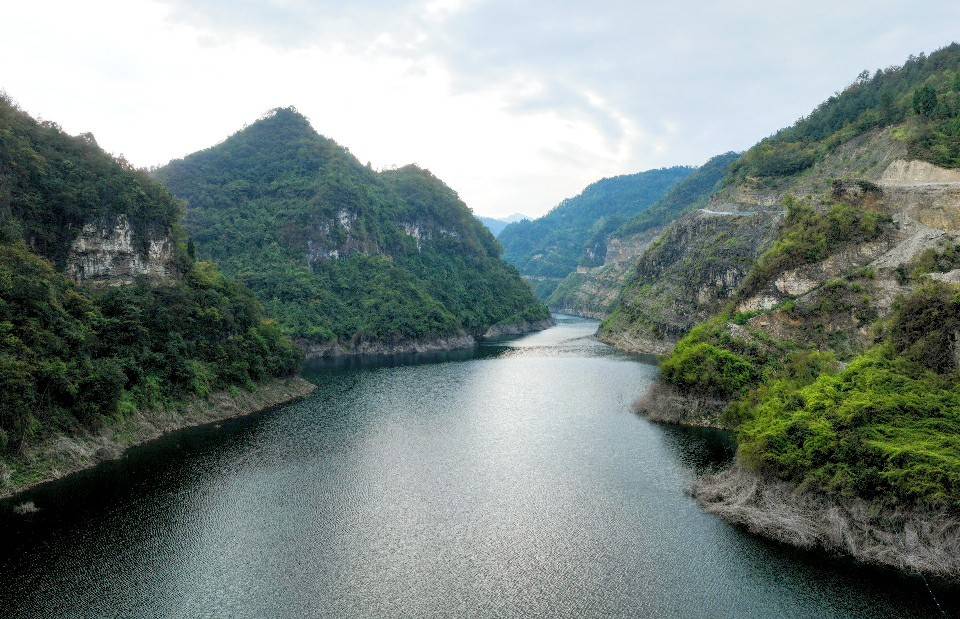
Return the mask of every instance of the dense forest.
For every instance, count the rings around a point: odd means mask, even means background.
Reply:
[[[600,180],[587,187],[580,195],[563,201],[543,217],[532,221],[526,220],[509,225],[498,237],[504,248],[504,257],[525,275],[561,278],[576,270],[578,265],[595,266],[603,263],[602,249],[608,236],[625,223],[664,197],[675,185],[694,172],[694,168],[677,166]]]
[[[116,160],[98,147],[93,136],[89,133],[74,137],[67,137],[54,122],[37,122],[20,110],[7,98],[0,96],[0,229],[4,240],[27,239],[33,251],[50,260],[60,268],[64,268],[71,242],[85,223],[121,215],[127,218],[134,232],[134,242],[145,248],[147,230],[178,234],[177,241],[184,240],[175,224],[180,216],[180,207],[172,196],[143,172],[135,169],[122,159]]]
[[[264,314],[260,303],[243,287],[221,275],[213,264],[194,261],[179,224],[179,205],[165,189],[144,174],[100,151],[91,136],[69,137],[52,123],[38,123],[5,99],[0,102],[0,213],[2,217],[0,256],[0,461],[17,456],[54,431],[94,430],[142,410],[163,407],[229,387],[253,387],[264,378],[294,374],[299,367],[301,354]],[[128,286],[94,288],[79,286],[63,275],[71,244],[85,222],[113,222],[121,214],[131,222],[136,246],[138,230],[154,229],[171,235],[175,243],[177,278],[158,284],[144,280]]]
[[[676,185],[662,198],[650,207],[624,223],[613,232],[612,236],[623,237],[641,233],[668,224],[684,213],[694,209],[706,206],[710,197],[725,179],[731,168],[740,157],[740,153],[729,152],[713,157]]]
[[[549,293],[549,280],[543,282],[548,307],[596,317],[607,317],[614,311],[627,320],[633,318],[623,316],[625,305],[637,306],[634,297],[638,294],[652,296],[653,288],[645,284],[655,284],[657,280],[645,281],[646,272],[635,268],[644,250],[666,226],[688,212],[706,206],[710,197],[723,182],[733,162],[737,160],[738,154],[730,152],[713,157],[671,188],[669,192],[654,204],[623,224],[608,235],[596,239],[590,250],[594,265],[602,263],[602,267],[570,273]],[[611,241],[618,241],[616,255],[612,260],[608,260],[608,249]]]
[[[338,342],[346,347],[361,342],[395,343],[436,338],[464,332],[479,336],[491,326],[546,319],[549,315],[514,269],[500,259],[500,246],[452,190],[427,171],[413,166],[378,172],[362,164],[345,149],[317,133],[294,108],[276,109],[220,144],[171,163],[156,171],[156,177],[187,202],[186,224],[194,239],[197,255],[217,262],[228,274],[238,277],[253,290],[288,334],[312,342]]]

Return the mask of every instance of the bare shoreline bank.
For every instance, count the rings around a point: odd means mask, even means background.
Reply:
[[[296,343],[303,351],[307,360],[324,359],[341,359],[354,357],[399,355],[457,351],[475,347],[483,340],[522,335],[543,330],[554,325],[552,318],[538,321],[531,321],[512,324],[491,326],[479,338],[466,333],[437,338],[421,340],[407,340],[391,343],[376,341],[363,341],[355,344],[336,342],[313,343],[301,340]]]
[[[13,497],[37,486],[95,466],[102,462],[119,458],[130,448],[149,442],[173,431],[231,418],[255,414],[304,398],[315,390],[317,386],[297,376],[270,380],[259,385],[254,391],[231,389],[211,394],[208,398],[180,404],[167,409],[138,412],[130,417],[96,430],[70,435],[61,432],[48,437],[12,462],[0,462],[0,500]]]

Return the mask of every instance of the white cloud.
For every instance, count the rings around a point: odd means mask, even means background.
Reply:
[[[451,185],[476,211],[488,214],[540,213],[599,177],[676,163],[698,163],[721,151],[745,147],[802,114],[865,69],[902,62],[907,54],[946,45],[960,13],[954,2],[903,3],[884,1],[781,3],[760,1],[643,3],[612,0],[588,3],[488,0],[356,0],[348,4],[331,0],[138,0],[86,2],[35,0],[4,6],[5,33],[0,42],[0,86],[30,112],[61,123],[69,132],[94,131],[101,145],[139,165],[154,165],[216,143],[272,106],[296,105],[320,131],[378,167],[414,162],[429,168]]]

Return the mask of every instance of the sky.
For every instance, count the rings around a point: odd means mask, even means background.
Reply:
[[[855,79],[859,71],[901,64],[910,54],[927,53],[960,38],[960,1],[905,0],[705,1],[420,0],[4,0],[0,58],[0,88],[29,113],[58,123],[70,134],[92,131],[101,147],[141,167],[156,166],[219,142],[274,107],[294,105],[317,129],[378,169],[415,163],[439,175],[478,215],[503,216],[518,212],[536,217],[599,178],[670,165],[699,165],[717,153],[744,149],[805,114]]]

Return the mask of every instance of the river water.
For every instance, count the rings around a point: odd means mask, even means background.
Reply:
[[[593,338],[596,322],[560,317],[558,326],[545,332],[415,364],[382,361],[310,368],[306,376],[321,385],[314,397],[267,413],[179,432],[130,451],[125,457],[0,504],[0,609],[4,617],[269,617],[360,616],[919,617],[938,616],[932,596],[922,581],[797,551],[756,538],[701,511],[684,491],[697,472],[724,464],[732,457],[731,438],[720,432],[659,427],[629,412],[629,404],[656,376],[655,366],[615,352]],[[948,614],[958,596],[930,583]],[[40,510],[18,516],[12,507],[29,500]]]

